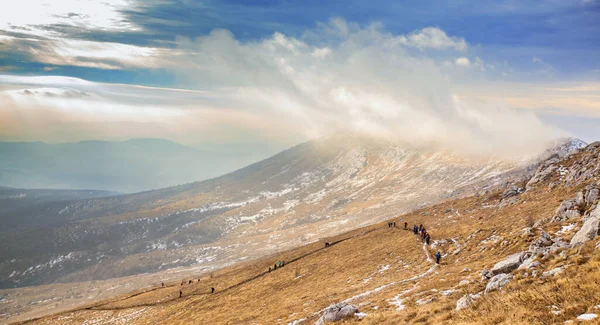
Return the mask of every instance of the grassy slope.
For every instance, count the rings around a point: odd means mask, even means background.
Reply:
[[[524,250],[539,235],[539,229],[531,236],[521,231],[534,221],[550,217],[563,199],[571,198],[584,184],[572,188],[557,187],[549,191],[545,185],[519,196],[517,203],[503,208],[489,206],[499,203],[499,193],[450,201],[395,218],[399,227],[406,220],[410,225],[424,223],[434,240],[446,239],[448,243],[429,249],[432,256],[438,248],[446,255],[441,266],[434,266],[428,259],[421,243],[408,231],[387,228],[385,223],[361,229],[332,238],[330,242],[350,238],[323,250],[323,243],[311,244],[273,256],[223,269],[183,287],[184,298],[179,298],[180,283],[169,283],[167,287],[116,298],[87,308],[45,317],[32,322],[38,324],[77,324],[94,321],[99,323],[180,324],[283,324],[300,319],[306,319],[305,323],[312,324],[319,316],[321,310],[329,305],[348,299],[368,315],[362,321],[351,319],[340,323],[383,324],[414,323],[433,324],[561,323],[589,310],[600,302],[600,253],[595,247],[597,239],[580,248],[566,250],[562,257],[556,254],[541,262],[539,273],[563,265],[570,265],[562,275],[545,278],[521,277],[523,271],[514,272],[515,278],[501,291],[482,296],[471,309],[455,312],[456,301],[466,293],[478,293],[486,287],[480,279],[479,270],[490,267],[510,254]],[[274,272],[263,274],[268,266],[281,259],[288,260],[308,255]],[[553,234],[570,222],[544,225],[544,230]],[[390,301],[394,297],[401,299],[404,306],[401,310]],[[550,312],[553,304],[563,311],[557,315]],[[212,285],[217,289],[216,295],[207,293]],[[573,235],[573,231],[561,235],[568,240]],[[418,303],[431,300],[427,305]]]

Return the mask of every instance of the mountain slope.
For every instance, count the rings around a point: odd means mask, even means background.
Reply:
[[[508,323],[539,324],[560,323],[598,318],[600,249],[598,222],[590,229],[588,225],[600,217],[598,202],[600,186],[600,143],[595,143],[572,155],[551,158],[541,164],[534,174],[523,180],[531,185],[524,193],[512,193],[513,183],[483,194],[454,200],[416,210],[393,218],[401,228],[404,221],[412,224],[424,224],[433,239],[429,247],[409,231],[389,227],[381,223],[329,238],[331,246],[315,243],[214,272],[210,276],[188,277],[167,283],[164,288],[158,283],[142,291],[89,305],[84,308],[37,319],[32,324],[81,324],[86,322],[144,324],[158,321],[171,324],[318,324],[327,311],[335,306],[355,305],[360,313],[352,311],[342,323],[379,324],[417,323],[422,324],[491,324]],[[279,260],[287,261],[286,266],[270,272],[266,269]],[[431,258],[439,250],[443,256],[438,266]],[[575,241],[587,230],[592,230],[582,243]],[[211,286],[216,288],[216,294],[209,293]]]

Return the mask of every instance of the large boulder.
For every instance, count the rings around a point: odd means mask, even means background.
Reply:
[[[487,285],[486,284],[485,293],[486,294],[490,292],[498,290],[507,285],[512,278],[512,275],[506,274],[498,274],[491,278]]]
[[[526,187],[527,190],[531,190],[535,185],[545,180],[555,172],[558,167],[554,164],[558,162],[558,157],[554,157],[544,162],[544,163],[539,166],[531,179],[527,182]]]
[[[551,222],[561,222],[569,219],[581,217],[578,207],[575,200],[564,200],[559,206],[556,211],[554,216],[551,220]]]
[[[588,241],[593,239],[597,236],[599,232],[600,222],[600,218],[597,216],[592,216],[584,223],[582,227],[574,236],[571,240],[570,245],[573,246],[580,245]],[[597,207],[594,211],[598,211]]]
[[[522,263],[526,259],[530,257],[530,253],[526,252],[522,252],[511,255],[504,260],[496,263],[490,270],[493,275],[496,275],[505,273],[509,273],[518,268]]]
[[[354,305],[346,303],[340,303],[328,306],[324,313],[318,320],[314,325],[322,325],[328,322],[335,322],[347,318],[352,317],[358,312],[358,308]]]

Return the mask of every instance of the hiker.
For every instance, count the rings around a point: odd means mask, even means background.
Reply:
[[[329,242],[325,242],[325,247],[329,247],[330,245],[330,243]]]
[[[192,280],[189,280],[188,284],[191,284],[192,282]]]
[[[393,225],[394,229],[396,226],[396,222],[394,220]]]
[[[268,271],[270,274],[271,270],[271,267],[269,266]]]
[[[285,262],[283,259],[282,261],[281,264],[282,262],[281,266],[285,266]]]
[[[426,244],[429,245],[430,243],[430,238],[431,238],[429,234],[427,234],[426,239]]]
[[[183,297],[182,296],[182,291],[180,288],[179,293],[179,298]]]
[[[161,283],[162,287],[166,286],[164,284],[164,282]]]
[[[274,264],[274,266],[273,270],[276,270],[277,268],[277,264]]]
[[[406,221],[404,224],[404,229],[407,230],[408,223]]]
[[[215,288],[213,287],[211,287],[211,293],[214,293],[215,292]]]
[[[422,230],[423,226],[421,223],[419,226],[419,232]]]
[[[185,285],[184,284],[183,280],[181,283],[181,286]]]
[[[418,233],[418,229],[417,225],[414,225],[413,230],[414,234],[417,234]]]
[[[438,251],[436,255],[436,264],[439,264],[440,263],[441,255],[440,251]]]

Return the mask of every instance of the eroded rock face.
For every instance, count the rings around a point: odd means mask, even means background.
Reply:
[[[521,252],[509,256],[509,257],[502,261],[498,262],[494,265],[490,271],[494,275],[509,273],[518,268],[522,263],[526,259],[531,255],[527,252]]]
[[[498,274],[491,278],[487,285],[485,290],[485,294],[489,293],[490,292],[498,290],[507,285],[512,278],[512,275],[506,274]]]
[[[579,211],[579,207],[576,202],[576,200],[564,200],[559,206],[556,211],[554,216],[551,220],[551,222],[561,222],[569,219],[581,217],[581,213]]]
[[[539,166],[536,171],[534,175],[528,182],[526,185],[526,190],[531,190],[537,184],[545,180],[555,172],[558,168],[555,164],[559,161],[558,157],[554,157],[549,159]]]
[[[353,317],[355,313],[359,311],[357,306],[351,304],[345,303],[340,303],[329,306],[324,313],[314,325],[322,325],[328,322],[335,322],[346,318]]]
[[[596,215],[600,212],[597,207],[593,212],[597,212],[589,217],[585,222],[580,230],[575,234],[570,243],[571,246],[575,246],[580,245],[588,241],[594,239],[598,235],[599,231],[600,223],[600,218]]]

